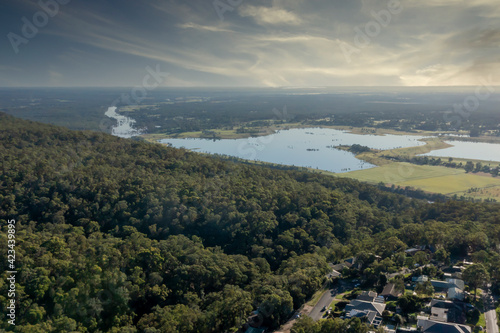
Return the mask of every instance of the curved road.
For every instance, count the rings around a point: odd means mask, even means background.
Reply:
[[[327,307],[332,303],[336,296],[345,292],[346,291],[354,289],[354,283],[340,280],[337,285],[333,288],[328,290],[323,294],[321,298],[308,315],[310,317],[315,321],[321,319],[325,312],[321,310],[326,306]]]

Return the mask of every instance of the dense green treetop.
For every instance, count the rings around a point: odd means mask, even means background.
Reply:
[[[425,244],[441,248],[451,255],[477,253],[494,280],[499,278],[500,259],[494,250],[500,239],[500,205],[451,201],[432,204],[379,190],[375,187],[354,181],[305,172],[274,170],[264,167],[245,165],[153,144],[116,138],[102,133],[79,132],[17,119],[0,113],[0,221],[2,226],[0,244],[7,244],[7,220],[16,219],[16,254],[18,309],[16,330],[20,332],[224,332],[238,329],[252,311],[259,309],[264,326],[275,327],[285,320],[322,285],[330,263],[359,254],[362,261],[361,271],[376,278],[385,271],[394,271],[409,263],[403,252],[408,247]],[[6,273],[0,278],[0,306],[7,306]],[[0,253],[0,272],[6,271],[6,250]],[[3,320],[0,328],[10,329]],[[341,322],[331,322],[334,326],[343,327]]]

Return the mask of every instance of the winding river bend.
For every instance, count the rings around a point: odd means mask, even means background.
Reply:
[[[115,107],[109,107],[104,115],[117,121],[117,125],[112,127],[112,135],[124,138],[130,138],[142,134],[142,131],[134,128],[136,121],[132,118],[120,115],[115,111],[119,108]]]

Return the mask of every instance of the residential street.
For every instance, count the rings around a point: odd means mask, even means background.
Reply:
[[[310,317],[315,321],[321,319],[325,312],[326,311],[322,311],[324,307],[328,307],[334,299],[337,294],[336,289],[330,289],[332,290],[327,290],[323,295],[317,304],[310,313],[309,316]]]
[[[486,325],[486,332],[489,333],[499,333],[499,330],[497,322],[497,317],[495,309],[495,302],[492,296],[491,297],[491,292],[489,288],[484,291],[488,291],[483,295],[484,306],[485,304],[485,309],[490,309],[485,313]]]
[[[311,318],[316,321],[322,318],[324,311],[322,311],[325,306],[328,307],[337,295],[342,293],[346,291],[354,289],[354,284],[351,282],[340,281],[338,285],[335,287],[326,291],[316,305],[308,315]]]
[[[486,332],[489,333],[499,333],[499,331],[497,323],[497,318],[495,310],[494,309],[485,313],[486,323]]]

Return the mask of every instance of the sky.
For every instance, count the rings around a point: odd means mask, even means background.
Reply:
[[[475,86],[486,80],[496,85],[500,83],[500,7],[497,0],[266,0],[41,0],[2,0],[0,7],[0,87],[79,87],[138,86],[146,83],[169,87],[282,87],[369,86]]]

